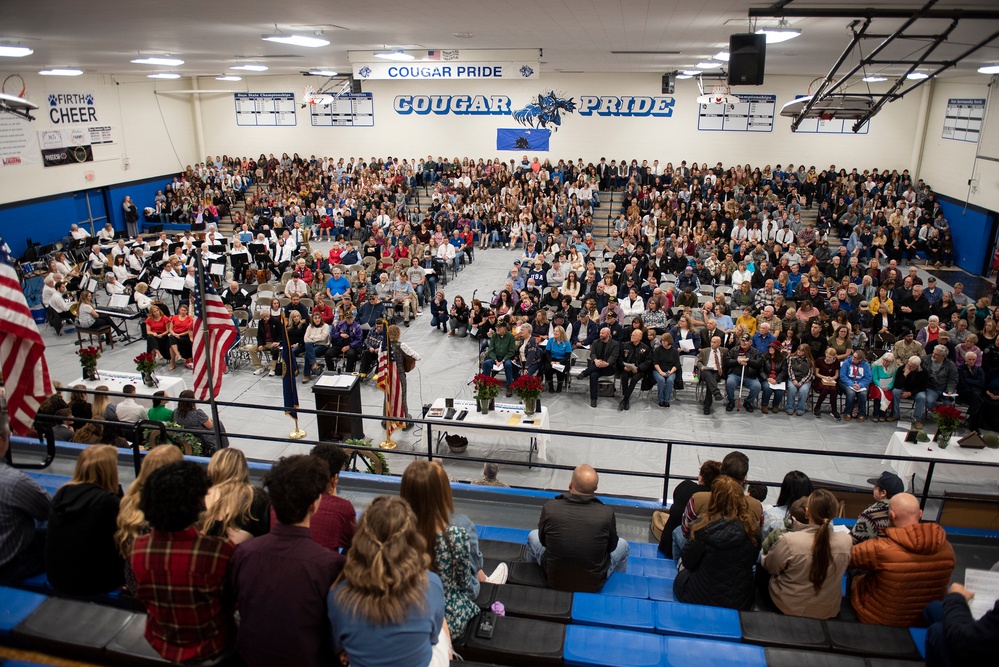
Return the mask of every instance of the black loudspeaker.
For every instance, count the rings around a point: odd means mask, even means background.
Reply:
[[[748,34],[734,34],[730,36],[728,85],[762,85],[764,81],[766,46],[766,35],[750,33]]]
[[[675,72],[662,74],[662,94],[667,95],[673,95],[675,88]]]
[[[362,92],[361,85],[361,81],[355,78],[351,78],[351,93],[358,94]]]

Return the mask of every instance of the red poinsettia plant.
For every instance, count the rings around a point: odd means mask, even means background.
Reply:
[[[952,404],[943,404],[936,407],[933,411],[933,417],[940,431],[954,433],[960,425],[962,418],[961,412]]]
[[[531,375],[521,375],[511,384],[511,388],[522,400],[531,399],[537,399],[543,391],[543,383],[540,377]]]
[[[99,348],[92,346],[82,347],[76,352],[79,355],[82,368],[92,368],[96,367],[98,359],[101,357],[101,351]]]
[[[495,399],[504,383],[490,375],[480,373],[473,377],[473,384],[475,388],[474,395],[477,400],[488,400]]]
[[[156,358],[154,354],[149,352],[144,352],[135,357],[133,360],[136,365],[136,369],[141,373],[146,373],[154,371],[156,367]]]

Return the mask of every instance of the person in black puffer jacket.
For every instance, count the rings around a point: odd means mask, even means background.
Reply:
[[[752,609],[754,602],[754,581],[753,566],[759,553],[759,523],[750,513],[743,488],[736,480],[723,475],[718,477],[712,485],[711,501],[707,512],[691,527],[691,538],[682,551],[679,571],[672,585],[676,601],[746,610]]]

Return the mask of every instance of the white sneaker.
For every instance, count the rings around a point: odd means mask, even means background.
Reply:
[[[261,375],[267,372],[267,368],[262,367],[260,368],[259,368],[254,371],[254,375]]]
[[[277,374],[275,370],[270,370],[269,375],[270,376],[277,376]]]
[[[486,578],[486,582],[494,584],[504,584],[508,581],[509,571],[508,566],[504,563],[500,563],[491,575]]]

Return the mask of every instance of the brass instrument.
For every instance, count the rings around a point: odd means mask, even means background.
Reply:
[[[79,313],[79,301],[74,301],[69,308],[69,312],[74,318],[78,317]]]

